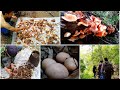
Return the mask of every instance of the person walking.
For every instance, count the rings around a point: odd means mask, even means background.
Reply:
[[[98,78],[100,79],[104,79],[104,72],[103,68],[104,64],[103,66],[103,60],[101,60],[98,67]]]
[[[96,77],[97,67],[94,65],[93,67],[94,79],[96,79]]]
[[[105,79],[111,79],[112,74],[113,76],[114,71],[113,66],[108,60],[108,58],[104,58],[105,63],[104,64],[103,68],[105,73]]]

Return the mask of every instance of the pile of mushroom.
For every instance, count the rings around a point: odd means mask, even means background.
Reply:
[[[64,79],[68,77],[70,73],[69,72],[69,71],[73,71],[77,69],[78,68],[78,64],[77,60],[69,55],[69,54],[65,52],[61,52],[56,55],[56,60],[55,60],[51,58],[47,58],[42,61],[42,68],[45,72],[45,74],[49,77],[47,78],[54,79]]]
[[[42,44],[58,44],[59,42],[59,37],[57,33],[58,31],[56,30],[56,26],[57,28],[59,24],[57,23],[56,19],[52,19],[52,17],[50,20],[46,19],[39,19],[37,20],[33,18],[32,20],[32,18],[28,18],[27,20],[25,19],[24,21],[24,18],[20,18],[20,19],[17,24],[16,27],[20,28],[20,27],[25,29],[23,30],[18,32],[17,35],[20,40],[24,43],[27,44],[31,44],[35,42],[36,41],[40,42]]]
[[[110,34],[114,32],[115,30],[115,28],[111,25],[107,26],[101,23],[102,21],[99,17],[95,17],[94,15],[89,16],[89,18],[87,17],[86,16],[82,11],[78,11],[72,12],[74,11],[69,11],[65,13],[64,16],[61,17],[62,19],[63,20],[70,23],[74,22],[76,23],[78,27],[84,26],[86,27],[85,29],[75,30],[74,34],[71,34],[71,32],[66,32],[64,35],[64,37],[68,37],[69,38],[68,40],[72,42],[74,42],[76,40],[85,38],[86,36],[92,34],[93,36],[102,37],[107,36],[105,35]]]

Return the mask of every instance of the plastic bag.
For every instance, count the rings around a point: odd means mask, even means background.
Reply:
[[[19,66],[25,65],[25,64],[29,59],[30,56],[32,52],[32,50],[28,48],[26,48],[24,49],[19,52],[18,53],[15,57],[14,62],[14,63],[18,69]]]

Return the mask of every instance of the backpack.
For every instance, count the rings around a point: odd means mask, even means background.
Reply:
[[[113,70],[112,65],[113,64],[107,63],[104,65],[104,69],[105,73],[109,73],[113,74]]]

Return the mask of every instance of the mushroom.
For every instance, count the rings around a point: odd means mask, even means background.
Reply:
[[[89,26],[88,22],[86,20],[82,19],[81,18],[77,25],[79,26],[82,25],[87,26],[85,27]]]
[[[86,16],[81,12],[83,11],[75,11],[75,13],[78,19],[84,18]]]
[[[107,35],[107,32],[105,31],[100,31],[96,33],[95,36],[102,37]]]
[[[56,63],[56,61],[50,58],[47,58],[43,60],[42,63],[42,67],[44,70],[50,65]]]
[[[78,63],[76,59],[69,57],[71,58],[66,59],[65,63],[64,61],[64,65],[69,71],[73,71],[78,67]]]
[[[46,68],[45,72],[48,77],[48,78],[53,79],[63,79],[67,77],[68,77],[69,73],[66,67],[63,65],[59,63],[55,63],[51,65]]]
[[[64,35],[64,37],[70,37],[71,35],[71,33],[70,32],[66,32]]]
[[[80,39],[76,36],[72,36],[69,40],[68,38],[69,41],[74,42],[76,42],[74,41]]]
[[[72,36],[77,36],[82,32],[79,32],[76,30],[74,35]]]
[[[82,34],[78,37],[81,39],[85,38],[87,36],[83,34]]]
[[[110,24],[107,28],[108,32],[108,34],[110,34],[114,32],[115,30],[115,28],[111,25]]]
[[[62,15],[62,19],[66,20],[64,21],[72,22],[77,21],[77,19],[76,15],[71,14],[67,13],[65,13],[63,17]]]
[[[101,24],[101,19],[92,15],[91,14],[90,19],[98,25]]]
[[[58,62],[63,63],[66,59],[70,57],[71,56],[67,53],[65,52],[61,52],[57,54],[56,59]]]
[[[99,31],[103,31],[107,29],[107,27],[105,25],[101,24],[99,25],[98,26]]]
[[[100,24],[99,26],[98,24],[98,30],[95,35],[99,37],[106,36],[107,35],[106,28],[108,28],[104,25]]]

